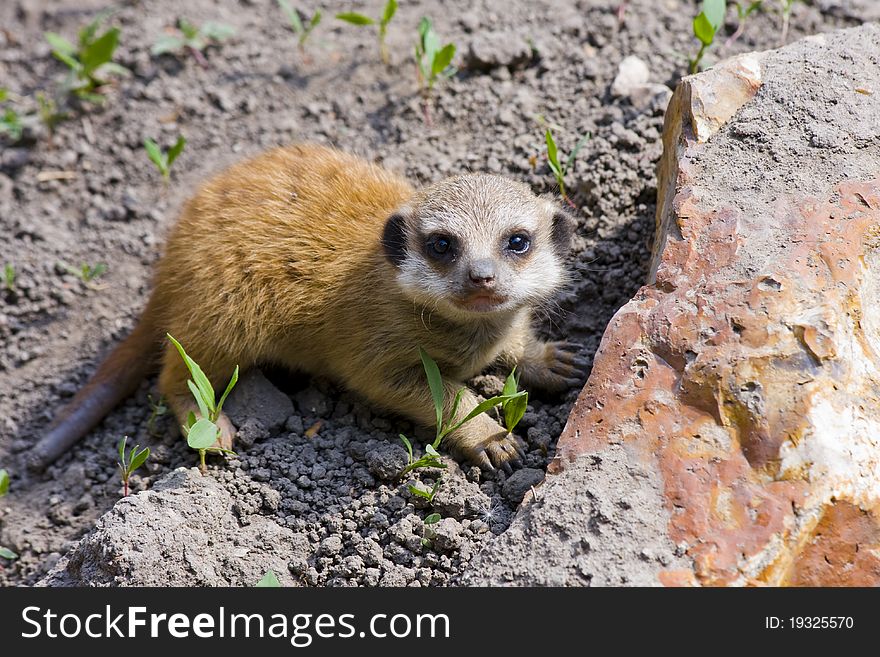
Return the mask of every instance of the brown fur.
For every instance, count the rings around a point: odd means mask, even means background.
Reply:
[[[87,387],[72,401],[73,413],[66,413],[53,430],[67,445],[88,431],[146,373],[153,353],[161,349],[159,386],[181,423],[196,406],[187,387],[188,372],[178,353],[163,336],[170,332],[202,367],[216,389],[224,388],[236,364],[244,370],[259,363],[272,363],[333,378],[385,410],[398,412],[424,425],[433,425],[433,407],[417,351],[421,346],[435,359],[446,378],[448,404],[463,382],[497,360],[520,364],[525,381],[557,388],[571,384],[583,364],[566,345],[546,345],[534,339],[527,306],[474,316],[434,312],[400,288],[397,265],[382,244],[389,216],[403,212],[411,224],[432,190],[416,193],[405,180],[353,156],[312,144],[275,149],[234,166],[207,182],[187,205],[168,239],[166,252],[157,269],[154,293],[141,321],[130,338],[113,352]],[[447,438],[450,450],[489,468],[517,460],[518,444],[495,421],[484,414]],[[514,192],[548,213],[546,231],[550,240],[552,205],[516,188]],[[126,378],[126,385],[102,393],[94,404],[95,386]],[[39,449],[33,460],[37,468],[56,456],[57,449]],[[221,444],[229,447],[235,431],[224,417]],[[478,401],[469,391],[462,400],[459,415],[468,413]],[[405,249],[414,249],[413,225],[407,225]],[[76,415],[76,409],[92,404],[93,410]],[[455,191],[445,205],[455,207]]]

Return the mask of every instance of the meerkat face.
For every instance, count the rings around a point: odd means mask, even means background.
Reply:
[[[435,184],[419,192],[408,206],[393,214],[386,223],[383,239],[385,254],[396,267],[398,281],[407,296],[447,316],[465,318],[509,311],[537,304],[548,298],[565,280],[564,259],[569,249],[574,222],[555,202],[534,195],[527,186],[497,176],[476,174],[455,177]]]

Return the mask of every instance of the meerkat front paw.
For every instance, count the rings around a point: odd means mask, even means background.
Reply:
[[[510,474],[514,466],[521,467],[525,455],[522,443],[516,436],[506,431],[496,422],[486,415],[481,415],[464,425],[456,432],[450,447],[454,454],[489,471],[500,467]]]
[[[551,392],[559,392],[582,385],[587,376],[590,362],[580,354],[581,345],[564,341],[543,343],[543,349],[539,349],[537,358],[527,358],[520,363],[521,381],[525,386],[533,386]]]

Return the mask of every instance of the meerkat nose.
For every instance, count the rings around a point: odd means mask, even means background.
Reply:
[[[495,276],[495,263],[490,259],[481,259],[473,262],[470,266],[468,274],[471,281],[474,285],[482,287],[490,288],[494,286]]]

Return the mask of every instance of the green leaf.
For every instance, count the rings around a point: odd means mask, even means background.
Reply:
[[[502,391],[502,395],[515,395],[518,391],[518,385],[517,380],[515,375],[516,367],[514,367],[511,372],[506,379]]]
[[[215,414],[219,416],[219,414],[227,397],[237,383],[239,376],[239,367],[236,365],[235,369],[231,378],[220,400],[215,409]]]
[[[430,491],[425,491],[420,489],[413,485],[409,485],[408,490],[413,494],[426,499],[430,499],[432,496]]]
[[[451,63],[456,51],[456,48],[454,44],[450,43],[445,46],[434,55],[432,62],[432,73],[436,75],[445,70]]]
[[[178,28],[184,36],[187,41],[191,41],[195,39],[199,36],[199,28],[185,19],[178,19]]]
[[[433,62],[438,50],[440,49],[440,41],[429,20],[427,24],[427,29],[422,38],[423,49],[429,65],[430,66]]]
[[[441,375],[438,367],[435,361],[419,346],[419,352],[426,374],[433,401],[435,407],[436,423],[438,433],[442,430],[444,401],[444,388]]]
[[[8,473],[5,469],[0,469],[0,497],[1,497],[7,494],[9,489],[10,483],[10,479]]]
[[[558,161],[558,153],[556,143],[551,132],[548,128],[545,134],[545,139],[548,155],[548,160],[555,173],[557,171],[561,172]]]
[[[269,570],[260,580],[255,586],[262,588],[277,588],[282,587],[277,577],[273,571]]]
[[[693,21],[693,30],[695,35],[703,45],[708,46],[713,42],[716,30],[704,13],[701,12]]]
[[[383,14],[381,19],[381,23],[384,27],[391,21],[397,10],[398,6],[397,0],[388,0],[384,8]]]
[[[406,449],[408,453],[408,462],[410,465],[413,461],[413,453],[412,444],[408,438],[402,434],[399,434],[399,437],[404,444]]]
[[[185,45],[185,41],[181,37],[174,35],[163,35],[156,41],[151,50],[151,53],[156,56],[171,52],[177,51]]]
[[[9,560],[13,560],[18,558],[18,555],[10,549],[4,547],[0,547],[0,557]]]
[[[8,89],[4,87],[0,87],[0,102],[5,102],[8,98],[8,93],[9,95]]]
[[[125,436],[119,441],[118,446],[119,460],[120,466],[124,468],[126,463],[125,458],[125,449],[127,440],[127,436]]]
[[[202,398],[206,405],[212,413],[216,408],[214,390],[209,380],[200,367],[193,359],[188,356],[180,343],[169,334],[167,336],[175,346],[183,359],[192,376],[194,381],[200,392]]]
[[[134,450],[132,459],[129,468],[129,472],[133,472],[142,466],[148,459],[151,453],[149,448],[144,448],[143,450],[137,451],[139,446],[136,445]]]
[[[219,427],[206,418],[202,418],[190,427],[187,437],[187,443],[192,449],[202,450],[211,448],[217,440],[220,433]]]
[[[375,20],[362,14],[351,12],[336,13],[336,18],[354,25],[370,25],[375,24]]]
[[[169,170],[175,160],[176,160],[183,150],[187,142],[183,136],[179,136],[174,145],[168,150],[166,159],[168,160],[166,165]]]
[[[197,403],[201,417],[212,420],[210,411],[204,401],[199,390],[192,380],[188,380],[187,384],[191,392]]]
[[[45,32],[44,36],[46,40],[55,52],[70,56],[76,55],[76,47],[70,42],[59,34],[52,32]]]
[[[309,25],[307,32],[311,32],[322,20],[322,13],[320,10],[316,10],[311,19]]]
[[[197,418],[194,412],[190,411],[187,416],[187,431],[190,428],[197,422]]]
[[[156,142],[149,138],[145,138],[143,143],[149,158],[159,170],[163,176],[166,175],[167,169],[164,156]]]
[[[465,388],[460,388],[457,392],[454,399],[450,413],[449,418],[450,420],[454,420],[457,414],[461,399],[465,391]],[[433,447],[437,447],[436,443]]]
[[[300,35],[304,30],[302,23],[297,11],[293,8],[287,0],[277,0],[279,6],[296,33]]]
[[[103,35],[82,49],[80,53],[80,59],[83,69],[84,75],[89,75],[102,65],[111,61],[114,52],[117,46],[120,32],[118,28],[112,28]]]
[[[432,444],[427,444],[425,448],[426,453],[431,456],[438,458],[441,456],[433,446]]]
[[[53,49],[52,53],[57,59],[61,61],[66,65],[73,71],[77,73],[82,69],[81,63],[72,56]]]
[[[702,12],[706,17],[715,30],[712,31],[717,31],[723,24],[726,12],[726,0],[704,0],[702,7]]]
[[[214,22],[206,22],[199,31],[202,36],[215,41],[223,41],[229,38],[235,34],[235,28],[227,24]]]
[[[505,423],[508,432],[512,432],[524,415],[526,411],[528,402],[527,394],[519,397],[514,397],[510,399],[502,405]]]
[[[432,513],[423,520],[423,524],[428,525],[435,524],[441,520],[441,517],[439,513]]]
[[[493,408],[498,405],[515,398],[527,396],[527,391],[522,391],[514,395],[502,395],[493,397],[478,404],[463,420],[453,427],[444,430],[443,435],[447,435],[475,417]]]

